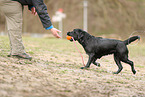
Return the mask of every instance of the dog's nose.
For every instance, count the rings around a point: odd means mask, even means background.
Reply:
[[[71,32],[67,32],[67,35],[71,34],[69,33]]]

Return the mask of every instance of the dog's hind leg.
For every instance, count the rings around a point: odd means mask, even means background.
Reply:
[[[100,67],[100,63],[96,62],[97,59],[95,57],[94,60],[92,62],[93,64],[99,67]]]
[[[123,68],[121,63],[119,59],[115,53],[114,55],[114,59],[118,67],[118,71],[116,72],[113,73],[116,74],[120,73]]]
[[[134,63],[127,58],[129,57],[123,57],[125,58],[121,59],[121,61],[130,65],[132,70],[133,74],[136,74],[136,70],[134,68]]]
[[[96,62],[93,62],[93,64],[99,67],[101,66],[100,63]]]

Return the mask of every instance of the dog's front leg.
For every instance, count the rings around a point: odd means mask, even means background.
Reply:
[[[92,62],[94,58],[94,54],[90,54],[89,57],[89,59],[85,67],[81,67],[81,69],[89,68],[91,63],[92,63]]]

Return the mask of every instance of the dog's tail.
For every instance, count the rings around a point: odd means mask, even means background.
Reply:
[[[136,40],[137,39],[141,40],[140,39],[140,36],[134,36],[132,37],[131,37],[128,39],[122,42],[126,43],[124,44],[127,45]]]

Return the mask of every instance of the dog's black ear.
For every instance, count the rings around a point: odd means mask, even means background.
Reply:
[[[77,32],[82,32],[84,30],[77,28],[79,29],[75,29],[72,31]]]
[[[81,29],[78,29],[78,32],[87,33],[87,32]]]
[[[82,29],[78,29],[78,32],[83,32],[83,30]]]
[[[84,37],[83,29],[82,31],[80,28],[78,35],[78,39],[82,39],[80,38]]]

